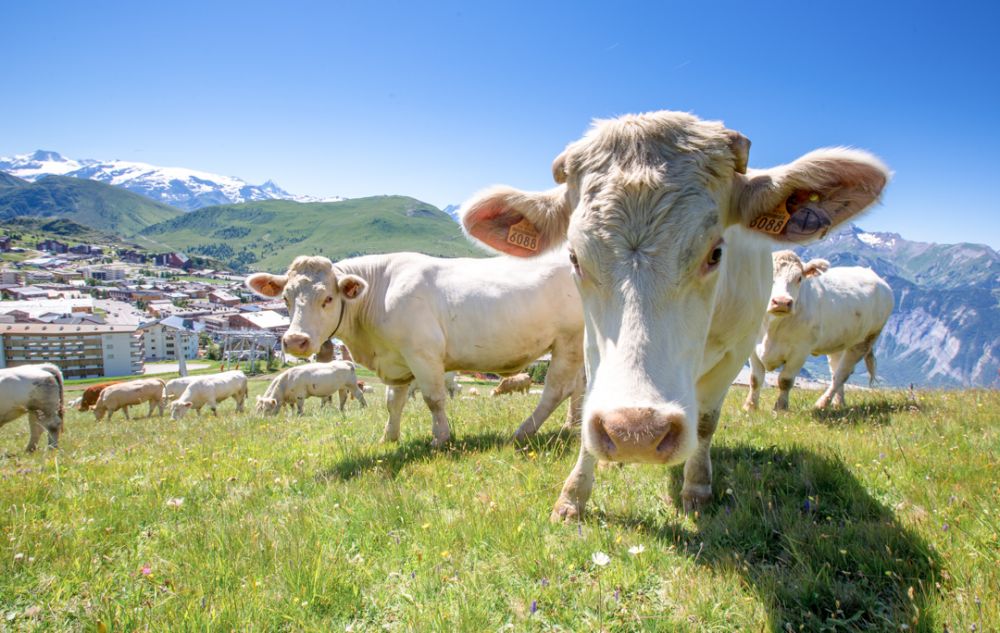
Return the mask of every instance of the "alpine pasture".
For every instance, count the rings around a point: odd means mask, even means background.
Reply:
[[[795,390],[788,414],[771,413],[775,390],[764,390],[760,413],[742,413],[743,387],[730,391],[713,447],[714,491],[711,506],[699,516],[680,513],[681,470],[644,466],[611,467],[601,472],[584,521],[553,525],[548,515],[578,451],[578,438],[559,430],[565,404],[529,445],[519,451],[507,441],[538,395],[480,396],[448,402],[455,438],[445,450],[431,450],[430,417],[419,398],[406,406],[399,445],[379,444],[385,414],[381,384],[364,410],[351,400],[345,416],[311,398],[304,416],[236,414],[232,401],[221,405],[218,419],[209,415],[96,423],[92,414],[69,411],[60,450],[25,454],[26,420],[0,428],[0,630],[519,631],[1000,631],[1000,394],[994,391],[934,392],[858,391],[846,408],[814,414],[816,392]],[[251,404],[268,383],[256,378],[250,388]]]

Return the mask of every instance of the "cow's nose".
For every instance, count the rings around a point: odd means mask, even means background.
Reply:
[[[770,299],[769,312],[776,313],[782,313],[791,312],[793,305],[793,301],[791,297],[774,297]]]
[[[683,444],[686,416],[682,410],[666,411],[651,407],[625,407],[612,410],[593,413],[589,421],[591,436],[599,452],[608,460],[626,462],[672,463],[677,461],[677,451]]]
[[[283,345],[288,352],[298,355],[308,352],[310,345],[310,338],[307,334],[295,333],[286,333],[282,338]]]

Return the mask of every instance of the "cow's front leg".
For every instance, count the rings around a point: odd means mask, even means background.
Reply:
[[[700,413],[697,428],[698,443],[695,451],[687,460],[684,467],[684,479],[681,496],[685,512],[692,512],[701,508],[712,498],[712,468],[710,452],[711,442],[719,421],[720,411],[717,407]]]
[[[550,520],[554,522],[569,521],[576,518],[582,518],[585,506],[591,494],[594,481],[594,476],[597,459],[587,451],[581,443],[578,459],[571,473],[565,482],[559,497],[550,516]]]
[[[44,429],[41,424],[38,413],[34,411],[29,411],[28,415],[29,423],[29,441],[26,448],[26,452],[33,452],[36,450],[38,441]]]
[[[752,352],[749,357],[751,369],[750,378],[750,385],[747,396],[743,406],[743,411],[756,411],[759,404],[760,391],[764,383],[765,375],[765,368],[762,362],[755,352]]]
[[[774,411],[786,411],[789,407],[789,398],[790,392],[794,384],[795,378],[801,370],[805,362],[805,357],[801,358],[792,358],[787,360],[782,368],[778,378],[779,395],[774,406]]]
[[[442,447],[450,440],[451,435],[450,428],[446,412],[447,393],[443,383],[443,379],[438,378],[429,385],[421,384],[421,390],[425,403],[432,414],[432,447]]]
[[[560,349],[554,349],[551,361],[540,400],[534,411],[520,426],[515,433],[513,441],[520,443],[533,436],[556,408],[575,391],[582,363],[581,354],[582,350],[564,348]]]
[[[348,398],[348,393],[346,389],[338,389],[339,403],[339,409],[341,414],[344,414],[345,410],[345,406]]]
[[[382,442],[395,442],[399,440],[400,434],[400,425],[403,408],[408,398],[409,384],[403,384],[401,385],[387,385],[386,392],[386,404],[388,411],[388,418],[382,438]]]
[[[561,431],[578,431],[582,424],[582,413],[586,388],[586,374],[585,370],[582,366],[579,371],[574,389],[570,396],[569,404],[563,426]]]

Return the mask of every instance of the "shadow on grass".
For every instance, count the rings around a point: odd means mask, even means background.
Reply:
[[[411,440],[397,444],[388,451],[354,456],[343,459],[317,475],[318,480],[350,480],[368,471],[377,471],[393,479],[409,464],[423,462],[438,458],[461,459],[471,454],[493,451],[512,444],[510,434],[487,433],[454,438],[446,447],[439,449],[431,448],[430,437]],[[568,449],[573,434],[559,430],[540,432],[519,448],[520,451],[537,450],[547,450],[561,457]]]
[[[811,414],[815,420],[832,425],[859,425],[882,426],[891,424],[891,416],[895,414],[921,410],[917,404],[903,400],[878,400],[858,404],[820,410],[813,410]]]
[[[726,573],[740,573],[761,597],[769,614],[770,631],[899,630],[904,624],[912,631],[931,631],[931,621],[921,620],[927,596],[933,594],[940,571],[940,557],[917,534],[899,524],[891,510],[874,499],[840,461],[803,450],[741,448],[714,448],[715,501],[696,518],[697,533],[686,530],[675,521],[604,515],[603,519],[643,532],[692,556],[699,563]],[[676,508],[681,506],[682,469],[671,469],[670,495]]]

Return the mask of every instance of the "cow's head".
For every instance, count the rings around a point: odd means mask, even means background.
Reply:
[[[312,257],[300,256],[294,260],[285,275],[274,275],[266,273],[257,273],[249,276],[246,281],[247,286],[260,295],[271,298],[282,296],[288,308],[291,321],[289,328],[281,339],[285,351],[302,359],[318,353],[342,320],[348,303],[361,299],[367,288],[367,283],[357,275],[336,273],[330,260],[324,257]]]
[[[95,417],[98,422],[102,421],[107,412],[107,406],[103,401],[100,400],[94,405],[93,410]]]
[[[255,413],[259,415],[276,415],[280,409],[280,407],[277,399],[259,395],[256,399]]]
[[[773,263],[773,282],[771,294],[767,310],[768,314],[777,317],[793,314],[798,304],[799,290],[804,279],[818,276],[829,269],[830,265],[828,261],[823,259],[814,259],[805,263],[792,251],[784,250],[772,253]]]
[[[170,404],[171,419],[176,420],[181,420],[191,409],[194,403],[186,401],[175,401]]]
[[[466,203],[461,214],[466,232],[494,249],[514,256],[533,256],[568,241],[585,312],[588,385],[583,440],[590,451],[606,460],[678,463],[686,459],[695,448],[697,410],[695,387],[711,321],[720,266],[727,260],[723,231],[737,224],[784,242],[807,242],[861,212],[878,198],[889,176],[886,167],[869,153],[844,149],[817,150],[790,164],[766,170],[747,172],[749,140],[719,123],[680,113],[659,112],[597,122],[584,138],[568,146],[552,165],[557,188],[537,194],[499,186],[482,192]]]

